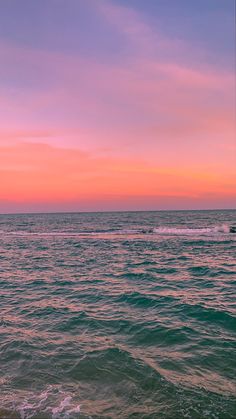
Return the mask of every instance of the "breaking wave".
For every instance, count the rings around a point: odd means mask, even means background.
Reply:
[[[164,227],[166,226],[154,228],[153,232],[156,234],[160,234],[177,235],[200,235],[209,234],[226,233],[224,234],[230,233],[230,227],[227,225],[222,224],[224,225],[217,225],[212,227],[198,228],[180,228]]]
[[[9,235],[23,236],[56,237],[66,237],[97,236],[104,235],[108,236],[125,235],[141,235],[145,234],[172,235],[197,235],[226,234],[230,233],[230,226],[225,224],[221,225],[216,225],[211,227],[195,228],[180,228],[165,226],[161,226],[154,228],[153,227],[142,229],[143,228],[135,229],[113,229],[105,230],[83,231],[79,231],[75,232],[71,231],[46,231],[42,232],[32,231],[7,231],[2,233]]]

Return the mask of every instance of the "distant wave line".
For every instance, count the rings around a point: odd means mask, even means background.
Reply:
[[[108,230],[86,231],[71,232],[67,231],[54,231],[44,232],[20,231],[6,231],[0,230],[0,234],[10,235],[23,236],[33,236],[46,237],[50,236],[73,237],[89,236],[108,235],[174,235],[208,235],[223,234],[236,233],[236,227],[224,224],[222,225],[216,225],[211,227],[195,228],[180,228],[165,226],[161,226],[142,229],[134,229]]]

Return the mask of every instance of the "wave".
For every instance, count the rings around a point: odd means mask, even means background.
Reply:
[[[230,228],[228,225],[222,224],[224,225],[217,225],[212,227],[198,228],[185,228],[163,227],[154,228],[153,232],[156,234],[167,235],[199,235],[212,234],[223,233],[225,234],[230,233]]]
[[[108,235],[128,235],[144,233],[143,231],[136,229],[137,230],[131,229],[125,229],[121,230],[105,230],[83,231],[74,232],[62,231],[58,231],[40,232],[34,231],[36,232],[28,231],[1,231],[0,229],[0,233],[7,235],[20,236],[33,236],[46,237],[50,236],[55,237],[53,236],[64,237],[74,237],[87,236]]]
[[[108,236],[110,237],[118,235],[124,236],[141,235],[151,235],[155,234],[162,235],[207,235],[226,234],[235,232],[236,227],[229,226],[225,224],[220,225],[216,225],[211,227],[195,228],[183,227],[185,228],[180,228],[165,226],[153,227],[142,229],[144,228],[130,229],[112,229],[104,230],[82,231],[73,232],[67,231],[21,231],[22,230],[14,231],[7,231],[1,232],[8,236],[10,235],[24,237],[28,236],[43,237],[64,237],[68,238],[79,237],[85,237]]]

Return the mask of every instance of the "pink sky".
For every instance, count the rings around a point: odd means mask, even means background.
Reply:
[[[64,35],[69,43],[62,48],[56,45],[49,27],[44,38],[39,41],[21,39],[22,25],[18,26],[18,38],[0,35],[1,76],[0,89],[0,212],[30,211],[99,210],[219,208],[234,208],[236,203],[235,85],[234,72],[226,60],[222,65],[221,52],[213,52],[209,46],[188,38],[187,34],[182,39],[161,31],[141,10],[129,8],[118,2],[90,0],[88,13],[96,22],[93,36],[100,38],[101,44],[94,54],[86,46],[86,28],[80,31],[76,26]],[[84,35],[85,39],[84,51],[77,46],[70,49],[73,37]],[[107,33],[110,38],[109,51],[103,51],[103,43]],[[55,23],[69,25],[59,19],[59,12],[55,11]]]

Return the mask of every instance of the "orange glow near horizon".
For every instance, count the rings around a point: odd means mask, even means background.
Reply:
[[[96,157],[76,149],[68,149],[58,148],[43,144],[29,144],[25,143],[0,148],[0,158],[2,162],[0,173],[1,185],[1,198],[7,202],[20,203],[29,201],[33,203],[48,202],[48,203],[59,202],[63,203],[70,202],[88,204],[89,209],[93,200],[101,205],[103,200],[114,200],[124,204],[134,197],[139,197],[144,200],[158,203],[158,197],[174,197],[178,202],[181,198],[198,199],[204,199],[210,191],[213,197],[228,199],[234,196],[236,189],[230,173],[218,174],[213,172],[206,167],[204,172],[190,166],[183,168],[177,166],[167,167],[165,163],[159,164],[158,168],[144,161],[119,157]]]

